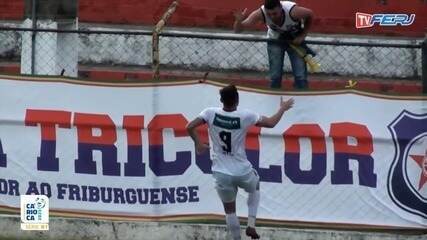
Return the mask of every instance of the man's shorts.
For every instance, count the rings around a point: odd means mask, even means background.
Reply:
[[[256,191],[259,187],[259,177],[254,169],[249,173],[242,176],[233,176],[225,174],[218,172],[213,172],[212,174],[215,180],[215,187],[222,201],[226,203],[235,201],[237,193],[238,187],[243,188],[246,192],[251,193]]]

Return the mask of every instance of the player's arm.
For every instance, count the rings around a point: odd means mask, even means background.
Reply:
[[[302,34],[295,38],[293,43],[298,45],[302,43],[306,37],[312,25],[313,17],[314,16],[313,11],[307,8],[302,7],[298,6],[294,6],[290,12],[290,16],[295,20],[304,22],[304,26]]]
[[[202,153],[208,149],[209,149],[209,145],[201,142],[199,136],[196,131],[196,128],[204,124],[205,124],[205,120],[199,117],[197,117],[189,123],[187,124],[186,129],[188,133],[194,142],[195,143],[196,153],[198,154]]]
[[[234,30],[237,34],[241,32],[248,27],[249,27],[259,22],[263,21],[263,16],[260,8],[254,11],[247,17],[246,16],[247,12],[247,8],[241,12],[239,11],[234,13],[235,19],[234,26]]]
[[[281,96],[280,102],[280,106],[278,111],[273,115],[269,117],[263,116],[260,119],[257,123],[256,126],[260,127],[273,128],[275,127],[282,117],[284,113],[285,112],[293,107],[294,101],[292,98],[287,100],[288,101],[283,101],[283,99]]]

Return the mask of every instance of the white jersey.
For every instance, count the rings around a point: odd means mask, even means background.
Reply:
[[[249,173],[252,169],[252,165],[247,159],[245,148],[245,141],[248,128],[258,122],[260,118],[259,114],[246,110],[238,110],[231,112],[227,112],[220,108],[207,108],[200,113],[199,118],[203,119],[209,126],[209,134],[211,141],[211,145],[213,149],[211,158],[213,162],[212,171],[226,174],[234,176],[241,176]]]
[[[282,25],[278,25],[274,23],[272,19],[267,15],[264,5],[262,6],[261,7],[261,11],[263,15],[266,26],[267,25],[268,29],[267,36],[268,38],[277,39],[283,34],[299,35],[298,34],[298,32],[300,32],[302,28],[301,26],[301,22],[300,21],[296,21],[290,16],[290,12],[293,7],[296,6],[296,3],[289,1],[281,1],[281,3],[284,15],[284,21]]]

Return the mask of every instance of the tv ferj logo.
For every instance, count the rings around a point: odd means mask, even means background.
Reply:
[[[380,26],[408,26],[412,24],[415,20],[415,14],[407,15],[409,14],[370,14],[357,12],[356,15],[356,28],[366,28],[373,27],[375,23],[376,24]]]

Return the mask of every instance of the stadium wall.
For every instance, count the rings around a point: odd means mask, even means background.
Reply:
[[[160,37],[160,62],[165,65],[178,66],[182,63],[197,69],[246,70],[268,71],[268,64],[266,44],[262,42],[234,42],[219,40],[196,39],[165,37]],[[396,48],[390,49],[386,48],[350,47],[342,47],[323,45],[314,47],[322,66],[321,73],[348,76],[369,76],[385,78],[420,78],[422,73],[421,64],[421,49]],[[83,64],[97,64],[139,66],[151,66],[151,36],[119,35],[80,35],[79,62]],[[308,37],[308,40],[315,40],[335,42],[402,44],[419,44],[423,39],[400,40],[381,38],[365,38],[337,35],[316,35]],[[0,40],[4,43],[0,49],[0,58],[20,58],[20,35],[16,34],[12,37],[8,35],[0,35]],[[86,29],[98,31],[121,31],[124,29],[89,26]],[[211,31],[200,31],[201,34],[216,35],[235,35],[229,32],[219,33]],[[285,58],[284,68],[287,73],[291,71],[289,59]],[[190,32],[190,29],[182,29],[175,32]],[[221,51],[213,51],[212,44],[216,44],[215,49],[221,49]],[[9,26],[19,27],[19,24],[10,24]],[[44,34],[48,37],[49,33],[39,33],[39,36]],[[264,34],[260,33],[253,36],[259,36]],[[337,66],[337,59],[341,60]],[[105,51],[106,47],[110,50]]]
[[[425,1],[415,0],[405,1],[403,5],[401,0],[374,1],[370,0],[351,1],[329,0],[318,1],[296,0],[299,5],[313,9],[315,16],[312,32],[334,34],[386,35],[391,36],[422,37],[426,34],[427,18],[427,5]],[[161,16],[173,0],[145,0],[141,1],[131,0],[105,0],[101,1],[85,0],[79,0],[79,19],[83,22],[119,24],[148,25],[152,26],[157,23]],[[233,11],[246,8],[253,10],[260,6],[263,0],[232,1],[222,0],[213,1],[204,0],[187,0],[181,2],[176,12],[169,23],[174,26],[185,27],[222,28],[230,29],[233,22]],[[383,27],[377,27],[362,29],[355,29],[355,12],[373,13],[394,13],[417,14],[414,24],[408,27],[395,27],[391,28]],[[24,0],[4,1],[0,2],[0,20],[23,20]],[[260,24],[256,29],[265,29]]]

